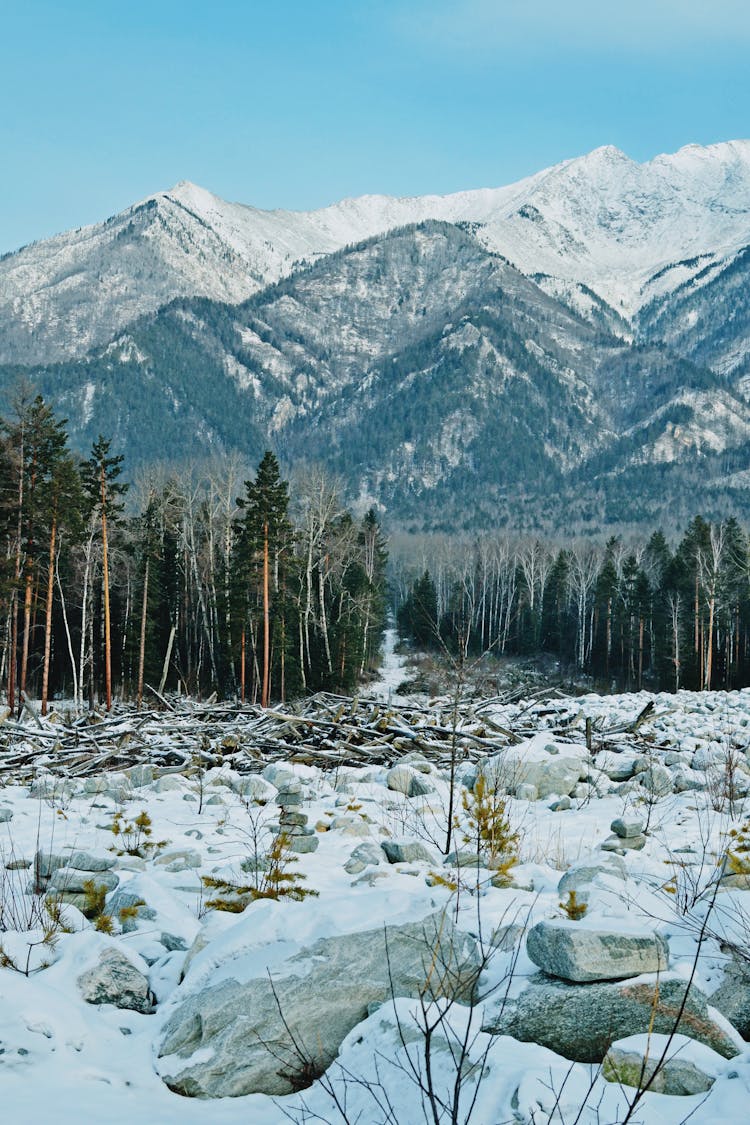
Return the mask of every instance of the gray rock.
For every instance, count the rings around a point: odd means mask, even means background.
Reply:
[[[159,939],[160,943],[167,950],[171,952],[180,951],[178,952],[187,951],[187,944],[184,938],[167,932],[162,932]]]
[[[96,855],[92,853],[83,851],[75,851],[69,856],[66,867],[88,872],[100,872],[109,871],[115,867],[117,861],[115,857],[110,855]]]
[[[279,817],[279,824],[285,826],[303,826],[307,824],[308,820],[307,814],[285,810]],[[335,824],[335,819],[329,827],[333,828]],[[334,818],[337,819],[344,819],[342,818]]]
[[[535,785],[528,782],[519,784],[516,788],[515,795],[517,799],[533,802],[539,799],[538,791]]]
[[[653,1018],[653,1032],[671,1034],[688,985],[685,981],[671,977],[650,980],[581,984],[568,983],[538,974],[518,998],[501,1004],[495,1014],[488,1010],[483,1029],[494,1034],[507,1034],[521,1041],[538,1043],[573,1061],[600,1063],[613,1041],[630,1036],[648,1033]],[[727,1059],[738,1054],[743,1045],[739,1036],[715,1009],[709,1007],[705,996],[694,984],[690,989],[679,1025],[679,1032],[708,1046]]]
[[[147,977],[123,954],[117,950],[109,948],[103,951],[96,966],[79,976],[77,983],[83,999],[89,1004],[112,1004],[118,1008],[134,1010],[143,1013],[153,1012],[154,998],[150,990]]]
[[[50,893],[60,892],[78,894],[86,894],[92,887],[98,889],[104,887],[108,893],[114,890],[119,884],[119,877],[113,872],[105,870],[95,872],[64,867],[56,870],[52,877],[48,888]]]
[[[594,759],[596,767],[604,772],[611,781],[622,782],[630,780],[638,771],[641,761],[637,756],[624,753],[618,754],[611,751],[601,751]]]
[[[484,862],[484,858],[478,855],[476,849],[466,848],[451,852],[444,858],[444,866],[461,867],[474,867],[481,866]]]
[[[537,790],[538,798],[543,800],[554,795],[568,796],[579,782],[584,762],[580,751],[573,747],[561,747],[551,742],[546,745],[540,736],[525,744],[507,748],[488,758],[480,765],[478,776],[482,776],[491,787],[515,793],[521,785],[533,785]]]
[[[389,790],[402,793],[408,797],[424,796],[432,791],[432,787],[420,777],[411,765],[399,764],[389,770],[386,776],[386,783]]]
[[[137,929],[137,920],[143,920],[152,921],[156,919],[156,910],[146,904],[141,896],[136,893],[120,887],[113,895],[107,906],[107,911],[116,921],[120,922],[124,933],[132,932]],[[136,908],[136,917],[121,919],[120,912],[124,909],[131,910]]]
[[[51,876],[58,868],[64,867],[68,864],[69,855],[60,853],[46,852],[40,849],[36,852],[34,860],[34,875],[38,883],[48,880]]]
[[[645,846],[647,842],[647,837],[643,835],[635,837],[624,838],[614,834],[604,840],[600,846],[603,851],[623,854],[629,850],[642,850]]]
[[[239,1096],[256,1092],[281,1096],[308,1084],[332,1062],[345,1035],[367,1016],[370,1006],[385,1002],[391,996],[444,995],[446,990],[464,1002],[474,994],[479,963],[474,940],[456,930],[444,915],[433,915],[419,923],[387,928],[387,943],[383,928],[322,939],[273,968],[273,986],[264,971],[245,983],[226,978],[187,997],[166,1020],[158,1048],[158,1069],[167,1086],[184,1095],[203,1097]],[[310,1066],[303,1066],[290,1041],[290,1032],[309,1058]]]
[[[568,811],[572,808],[570,796],[567,795],[554,802],[549,806],[551,811],[555,812],[562,811]]]
[[[389,840],[381,841],[381,847],[389,862],[393,864],[398,863],[423,862],[435,865],[439,861],[423,844],[416,842]]]
[[[613,820],[610,826],[612,832],[614,832],[618,837],[626,839],[636,837],[642,834],[644,826],[644,822],[641,818],[631,817],[621,817]]]
[[[668,966],[668,946],[661,936],[650,931],[638,934],[589,929],[584,924],[560,920],[540,922],[530,930],[527,939],[527,952],[532,961],[548,975],[570,981],[581,982],[622,979],[647,973],[665,971]]]
[[[750,964],[733,959],[727,965],[722,982],[717,990],[710,995],[710,1004],[729,1020],[745,1040],[750,1040]]]
[[[684,1036],[677,1036],[670,1044],[666,1035],[655,1035],[650,1038],[648,1056],[644,1054],[642,1038],[620,1040],[611,1045],[602,1063],[602,1075],[607,1081],[630,1087],[640,1088],[649,1081],[649,1091],[674,1096],[689,1096],[707,1092],[714,1083],[716,1072],[721,1068],[722,1058],[705,1045],[692,1042]],[[666,1060],[659,1065],[664,1048],[668,1048]]]
[[[354,848],[351,854],[351,858],[361,861],[366,865],[379,865],[383,858],[383,854],[382,850],[378,844],[373,842],[369,843],[363,843]]]
[[[296,807],[303,803],[304,797],[301,788],[287,788],[278,791],[274,799],[275,803],[283,808]]]
[[[613,854],[607,854],[600,856],[594,855],[575,864],[563,875],[558,884],[558,895],[565,895],[571,891],[579,891],[588,887],[604,878],[612,878],[622,881],[627,880],[627,870],[623,861],[617,856]]]
[[[673,783],[670,771],[665,766],[653,761],[639,776],[639,780],[642,787],[655,798],[661,798],[673,793]]]
[[[307,854],[315,852],[319,845],[319,838],[315,835],[300,836],[296,835],[290,837],[289,849],[296,854]]]
[[[0,823],[7,823],[11,821],[13,817],[13,810],[6,806],[2,806],[4,807],[0,807]]]

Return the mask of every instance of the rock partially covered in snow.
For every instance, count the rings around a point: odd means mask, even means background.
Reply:
[[[600,1063],[612,1043],[619,1039],[652,1031],[669,1035],[674,1029],[676,1017],[685,1001],[678,1029],[680,1033],[707,1045],[727,1059],[736,1056],[745,1046],[739,1034],[715,1009],[709,1007],[705,995],[693,983],[685,1000],[686,982],[673,976],[636,981],[577,984],[548,978],[538,974],[518,998],[501,1004],[497,1012],[487,1011],[484,1029],[496,1034],[505,1034],[522,1041],[538,1043],[573,1061]]]
[[[559,921],[541,921],[528,932],[527,951],[532,961],[548,975],[570,981],[585,982],[622,979],[665,970],[668,966],[668,947],[663,938],[654,932],[634,932],[608,931],[588,928],[579,922]]]
[[[585,746],[556,742],[547,734],[543,733],[515,746],[509,747],[485,760],[480,767],[479,775],[492,787],[514,793],[528,794],[531,790],[520,787],[533,786],[536,790],[538,799],[542,800],[554,795],[569,796],[580,780],[585,779],[587,772],[587,751]]]
[[[411,765],[399,764],[389,770],[386,777],[387,786],[390,790],[403,793],[407,797],[425,796],[432,791],[432,787],[423,779]]]
[[[627,869],[622,859],[615,854],[596,852],[572,865],[559,881],[558,886],[558,895],[563,896],[572,891],[579,891],[590,888],[592,884],[606,884],[612,880],[620,884],[627,879]]]
[[[385,840],[381,842],[381,847],[388,861],[393,864],[404,862],[423,862],[431,864],[437,864],[438,860],[421,842],[414,841]]]
[[[118,1008],[134,1010],[144,1014],[152,1012],[154,1000],[147,977],[122,953],[116,949],[111,948],[103,951],[96,966],[80,975],[77,982],[80,993],[86,1002],[92,1004],[112,1004]]]
[[[388,927],[357,933],[327,937],[274,964],[270,978],[261,957],[255,959],[258,974],[242,983],[217,969],[218,980],[188,996],[167,1019],[158,1050],[160,1075],[171,1089],[188,1096],[207,1097],[239,1096],[257,1091],[280,1096],[307,1084],[331,1064],[346,1034],[367,1015],[369,1008],[396,996],[453,995],[466,1002],[473,995],[479,964],[474,939],[456,930],[448,918],[433,914],[422,922]]]
[[[617,1041],[611,1045],[602,1063],[602,1075],[608,1081],[640,1089],[647,1083],[650,1092],[676,1096],[690,1096],[707,1092],[714,1083],[717,1075],[723,1068],[723,1059],[713,1050],[682,1035],[676,1035],[669,1043],[667,1035],[635,1036]],[[665,1062],[659,1063],[666,1048]]]

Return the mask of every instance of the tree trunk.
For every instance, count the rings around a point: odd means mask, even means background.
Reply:
[[[265,708],[269,706],[270,688],[270,616],[269,593],[269,526],[267,520],[264,524],[263,565],[263,610],[264,618],[263,676],[261,700],[261,706]]]
[[[150,565],[150,559],[147,555],[145,567],[140,630],[137,690],[137,707],[140,711],[142,704],[144,680],[145,651],[146,635],[148,593]]]
[[[44,656],[41,702],[41,715],[46,717],[47,711],[48,691],[51,650],[52,617],[55,557],[57,526],[57,518],[53,516],[50,534],[49,565],[46,606]]]
[[[111,651],[110,597],[109,584],[108,545],[106,502],[105,470],[102,465],[101,474],[101,499],[102,511],[101,515],[102,531],[102,565],[105,638],[105,682],[106,710],[111,711],[112,697]]]

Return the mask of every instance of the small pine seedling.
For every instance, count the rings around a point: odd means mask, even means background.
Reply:
[[[565,901],[558,904],[560,908],[570,921],[578,921],[585,916],[587,909],[587,903],[583,901],[578,901],[576,890],[569,890]]]

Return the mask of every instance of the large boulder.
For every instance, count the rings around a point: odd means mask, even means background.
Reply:
[[[602,1076],[608,1081],[622,1085],[642,1089],[647,1083],[649,1092],[678,1096],[690,1096],[707,1092],[714,1083],[716,1076],[723,1068],[723,1059],[708,1047],[677,1034],[670,1042],[667,1036],[658,1034],[648,1037],[636,1036],[613,1043],[602,1062]],[[666,1050],[666,1057],[660,1062]]]
[[[601,1063],[613,1041],[651,1031],[668,1035],[673,1031],[684,999],[684,1009],[679,1020],[678,1032],[706,1045],[727,1059],[736,1056],[744,1045],[738,1033],[716,1010],[708,1006],[707,997],[693,984],[685,1000],[686,982],[674,976],[631,981],[576,984],[548,978],[538,974],[517,998],[499,1004],[495,1012],[487,1011],[484,1029],[492,1033],[509,1035],[521,1041],[538,1043],[573,1061]]]
[[[589,928],[579,922],[557,920],[540,922],[530,930],[527,939],[527,952],[532,961],[548,975],[576,982],[585,982],[622,979],[665,970],[668,966],[668,947],[663,938],[652,931],[633,932],[611,931]]]
[[[92,1004],[111,1004],[119,1008],[134,1010],[145,1014],[153,1011],[154,998],[147,978],[133,962],[117,949],[110,948],[103,951],[96,966],[80,975],[77,982],[80,993],[86,1002]]]
[[[166,1020],[158,1050],[160,1075],[170,1088],[184,1095],[202,1097],[238,1096],[255,1092],[281,1096],[310,1083],[331,1064],[346,1034],[368,1015],[368,1010],[394,996],[454,996],[466,1002],[473,994],[480,964],[474,940],[456,929],[447,917],[437,913],[420,922],[324,938],[276,963],[271,974],[266,970],[262,954],[253,958],[257,974],[242,982],[218,972],[220,980],[189,995]]]
[[[750,1040],[750,963],[738,960],[731,960],[726,967],[723,979],[717,990],[710,995],[710,1003],[729,1020],[745,1040]]]
[[[509,747],[485,760],[480,767],[480,775],[492,788],[514,793],[531,791],[524,787],[533,786],[536,790],[538,799],[543,800],[554,794],[566,796],[571,794],[586,771],[587,753],[585,746],[555,742],[550,735],[542,733],[516,746]]]

